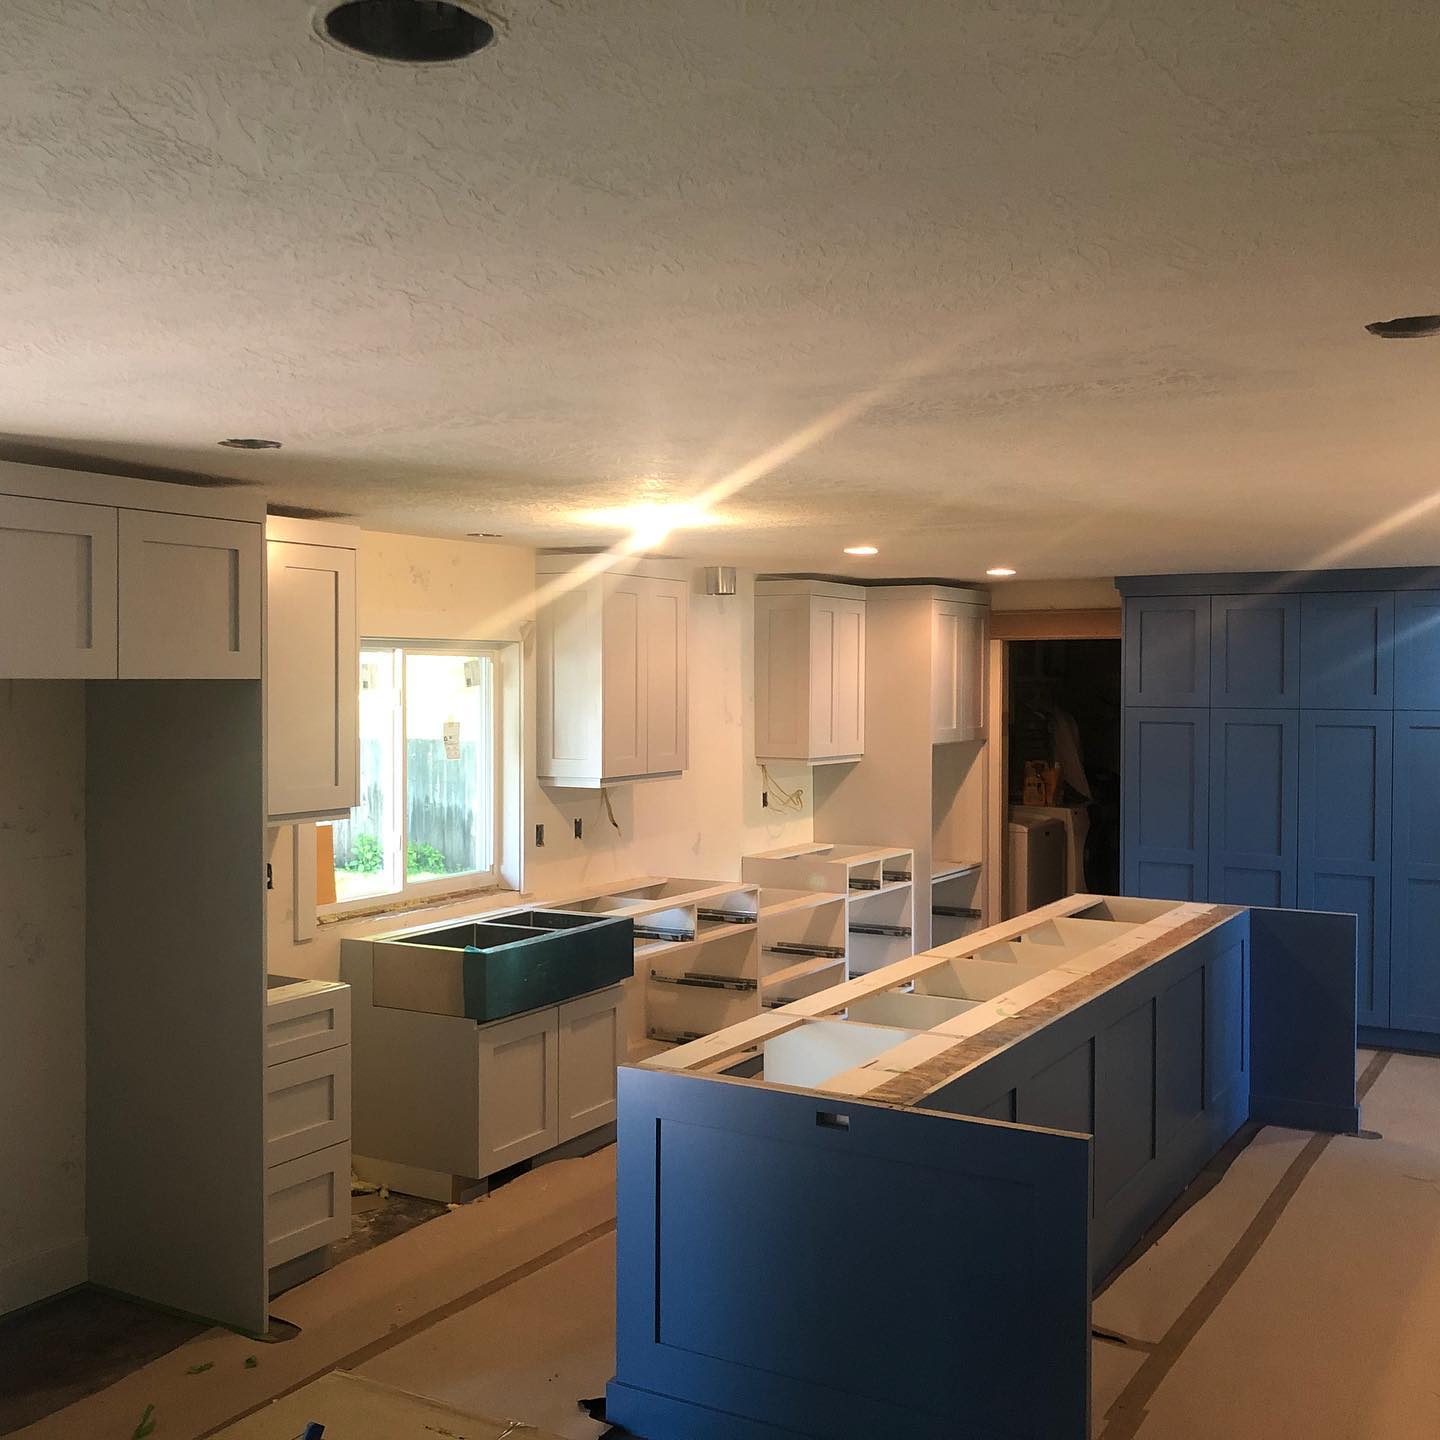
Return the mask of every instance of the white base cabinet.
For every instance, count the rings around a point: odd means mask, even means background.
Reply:
[[[350,1234],[351,1100],[350,993],[344,984],[299,980],[270,989],[267,995],[265,1053],[266,1263],[270,1270],[346,1238]]]

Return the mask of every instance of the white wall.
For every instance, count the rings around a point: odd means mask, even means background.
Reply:
[[[0,1100],[0,1314],[85,1279],[85,690],[82,682],[0,681],[0,1055],[4,1061]]]
[[[800,815],[762,808],[760,773],[753,756],[753,574],[740,574],[738,595],[723,598],[692,594],[689,641],[690,766],[680,778],[615,787],[609,792],[620,831],[613,829],[597,791],[546,789],[534,780],[534,551],[524,547],[484,545],[367,532],[362,535],[359,558],[361,636],[413,639],[520,641],[523,662],[524,814],[521,826],[526,893],[544,897],[618,877],[653,874],[722,879],[738,878],[741,854],[811,837],[811,767],[772,765],[771,773],[787,790],[803,789],[806,804]],[[393,917],[324,924],[315,939],[296,945],[293,929],[293,844],[289,826],[271,833],[270,857],[276,884],[269,900],[269,967],[272,972],[318,978],[338,977],[340,939],[395,928]],[[422,912],[438,920],[479,909],[475,898]],[[535,823],[545,824],[546,846],[537,850],[533,841]],[[583,839],[573,838],[574,819],[582,820]]]

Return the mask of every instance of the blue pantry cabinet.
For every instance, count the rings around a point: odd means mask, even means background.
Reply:
[[[1130,577],[1117,582],[1125,603],[1125,692],[1122,827],[1123,886],[1133,895],[1346,912],[1357,916],[1359,1024],[1378,1041],[1387,1030],[1440,1049],[1440,569]]]

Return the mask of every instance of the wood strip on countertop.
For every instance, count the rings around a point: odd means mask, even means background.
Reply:
[[[863,1099],[899,1105],[913,1105],[992,1054],[1031,1035],[1053,1019],[1138,972],[1242,912],[1241,906],[1212,905],[1199,915],[1090,974],[1077,979],[1021,1011],[963,1039],[931,1059],[897,1075],[864,1095]]]

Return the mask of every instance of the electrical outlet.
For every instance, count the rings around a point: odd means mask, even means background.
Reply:
[[[545,827],[543,823],[537,823],[535,826],[535,844],[537,848],[544,847],[545,843]]]
[[[573,822],[573,829],[574,837],[577,841],[583,838],[583,821],[581,817],[576,817]]]

